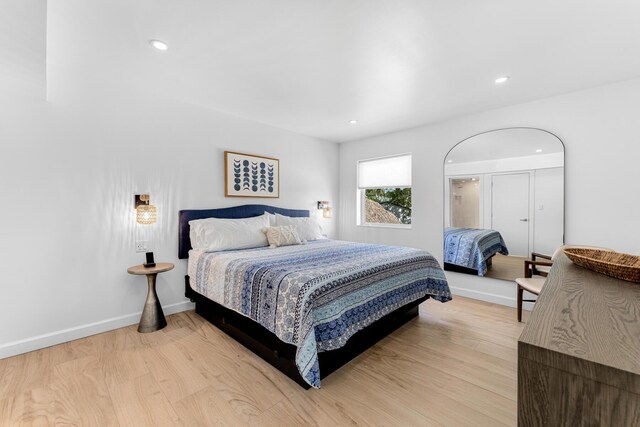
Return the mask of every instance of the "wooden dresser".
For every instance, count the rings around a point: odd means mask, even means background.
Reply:
[[[518,422],[520,426],[640,426],[640,285],[611,278],[575,265],[562,254],[555,262],[550,274],[518,342]]]

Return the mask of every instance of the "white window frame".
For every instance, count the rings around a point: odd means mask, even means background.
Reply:
[[[365,199],[366,198],[365,193],[366,189],[359,189],[359,183],[356,184],[358,185],[357,192],[357,218],[356,225],[362,227],[384,228],[401,229],[411,229],[413,224],[413,211],[412,213],[411,224],[378,223],[366,222]],[[359,180],[359,175],[360,163],[397,157],[410,156],[412,161],[412,153],[403,153],[373,158],[358,160],[356,167],[356,179]],[[370,189],[397,188],[412,188],[412,184],[411,186],[377,187]],[[413,190],[412,192],[412,206],[413,204]]]

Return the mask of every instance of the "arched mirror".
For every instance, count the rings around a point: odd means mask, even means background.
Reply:
[[[507,280],[522,277],[524,261],[534,253],[551,255],[564,242],[564,146],[561,140],[550,132],[531,128],[510,128],[491,131],[470,137],[457,144],[446,156],[444,165],[445,183],[444,266],[446,270]]]

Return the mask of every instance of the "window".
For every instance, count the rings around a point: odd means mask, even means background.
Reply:
[[[358,225],[378,225],[402,227],[409,227],[411,223],[412,207],[411,184],[411,153],[397,156],[358,161],[358,189],[360,204],[358,219]]]

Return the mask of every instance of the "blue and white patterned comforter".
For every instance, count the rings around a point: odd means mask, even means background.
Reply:
[[[500,233],[494,230],[486,229],[454,228],[445,228],[444,237],[444,262],[461,266],[468,268],[477,270],[479,276],[484,276],[487,271],[487,266],[486,261],[497,253],[508,255],[508,250],[504,241]]]
[[[415,249],[329,240],[320,240],[303,245],[208,253],[191,251],[189,258],[190,286],[199,293],[258,322],[284,341],[297,346],[296,363],[302,377],[312,386],[318,388],[320,384],[318,352],[341,348],[353,334],[398,308],[427,295],[444,303],[452,298],[443,272],[438,263],[429,253]]]

